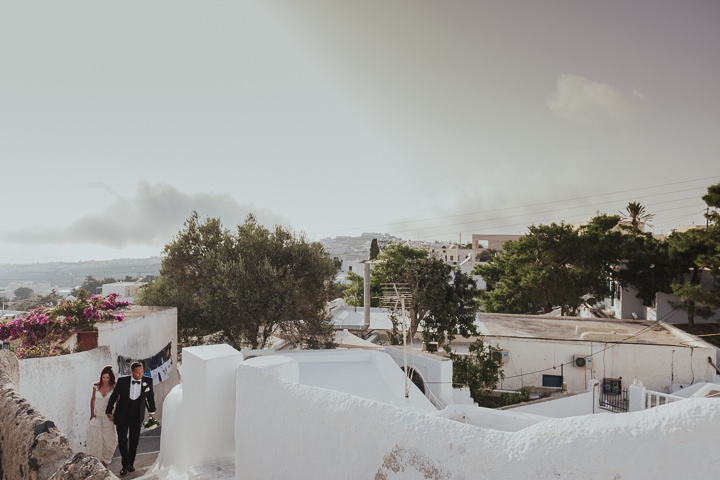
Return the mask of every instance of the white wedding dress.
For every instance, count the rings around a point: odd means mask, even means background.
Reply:
[[[117,446],[117,437],[115,425],[108,419],[105,413],[109,399],[112,393],[112,390],[104,397],[99,390],[95,387],[95,400],[94,411],[95,417],[90,420],[87,431],[87,453],[91,454],[107,464],[111,462],[112,458]]]

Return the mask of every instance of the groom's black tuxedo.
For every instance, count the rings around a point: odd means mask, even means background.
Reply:
[[[151,413],[155,412],[155,404],[152,378],[142,376],[140,383],[140,396],[134,400],[130,399],[131,381],[135,381],[130,375],[118,379],[108,402],[106,413],[113,414],[118,436],[118,444],[122,459],[123,471],[126,467],[133,466],[139,441],[140,429],[145,416],[146,406]],[[128,443],[128,433],[129,435],[129,446]]]
[[[153,382],[151,378],[143,376],[140,381],[140,396],[138,400],[132,402],[130,399],[131,376],[125,376],[118,379],[108,402],[106,414],[114,414],[114,421],[116,425],[120,422],[131,423],[134,419],[141,423],[144,419],[147,406],[148,411],[154,413],[156,409],[155,404],[153,388]],[[113,410],[116,400],[118,405]]]

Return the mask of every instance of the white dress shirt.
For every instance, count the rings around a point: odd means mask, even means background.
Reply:
[[[135,380],[131,378],[131,383],[130,392],[129,396],[131,400],[135,400],[140,397],[141,392],[142,384],[142,379],[138,381]],[[137,382],[139,383],[134,383]]]

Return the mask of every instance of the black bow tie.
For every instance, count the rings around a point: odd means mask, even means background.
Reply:
[[[133,380],[132,383],[133,384],[139,384],[142,382]]]

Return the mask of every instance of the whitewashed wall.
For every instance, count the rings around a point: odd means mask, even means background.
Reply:
[[[623,387],[630,385],[635,378],[639,378],[648,389],[667,393],[676,385],[686,385],[702,381],[712,381],[714,370],[707,360],[707,356],[716,357],[716,350],[709,346],[692,348],[675,345],[652,345],[636,343],[616,344],[612,343],[546,340],[487,336],[485,340],[509,352],[508,361],[502,364],[505,377],[499,384],[497,388],[514,390],[527,386],[542,386],[542,374],[563,376],[570,392],[585,392],[588,381],[593,378],[599,379],[623,377]],[[577,368],[572,363],[574,355],[593,356],[593,368]]]
[[[434,396],[446,405],[453,402],[452,373],[453,375],[452,362],[450,359],[432,355],[409,352],[407,353],[408,359],[408,367],[414,369],[419,372]],[[403,365],[403,350],[395,347],[386,347],[385,351],[401,368]]]
[[[633,313],[637,314],[637,319],[646,320],[646,308],[643,304],[643,300],[636,297],[637,290],[633,288],[622,288],[621,293],[621,298],[615,300],[613,307],[615,313],[615,317],[619,319],[633,319]]]
[[[131,306],[133,316],[127,318],[121,322],[104,322],[96,324],[98,331],[98,345],[109,345],[112,359],[110,363],[118,372],[117,355],[142,359],[156,354],[170,342],[172,342],[172,369],[169,379],[158,384],[155,388],[155,396],[158,409],[158,418],[162,422],[162,401],[172,388],[180,382],[180,377],[177,367],[177,309],[173,307]]]
[[[555,418],[561,418],[584,415],[595,414],[609,414],[608,411],[600,409],[598,405],[598,391],[590,391],[579,394],[557,398],[542,402],[538,402],[517,407],[511,407],[507,411],[516,412],[521,412]]]
[[[56,424],[59,429],[67,436],[71,447],[76,451],[85,451],[86,432],[90,417],[90,403],[92,392],[92,385],[99,380],[99,375],[102,368],[111,363],[110,347],[100,347],[90,351],[61,356],[20,360],[20,381],[17,389],[30,403]]]
[[[690,400],[631,414],[589,416],[546,420],[516,432],[502,432],[474,427],[434,416],[415,413],[351,395],[283,380],[264,369],[241,364],[237,371],[238,392],[235,425],[236,437],[235,478],[396,479],[483,478],[487,479],[530,478],[567,479],[614,478],[651,479],[662,478],[714,478],[718,462],[709,452],[720,449],[720,403],[707,399]]]

